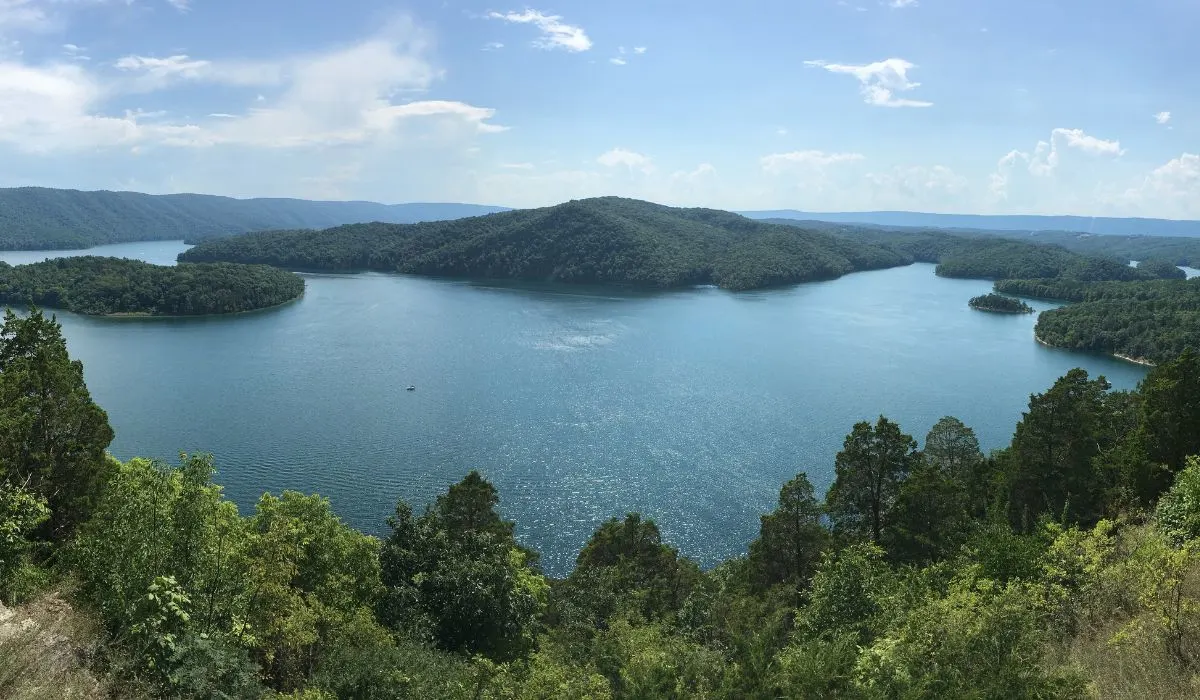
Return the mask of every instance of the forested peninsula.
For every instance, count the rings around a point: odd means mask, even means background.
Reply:
[[[577,283],[614,283],[656,288],[709,284],[740,290],[836,277],[855,271],[898,266],[912,261],[905,256],[881,247],[753,221],[729,212],[705,209],[679,209],[632,200],[609,197],[574,201],[547,208],[514,211],[452,221],[405,225],[370,224],[345,226],[322,231],[286,231],[264,232],[202,242],[179,257],[186,262],[226,261],[267,264],[292,269],[325,270],[371,270],[432,275]]]
[[[38,263],[15,266],[0,262],[0,303],[40,305],[89,315],[185,316],[236,313],[276,306],[300,297],[304,291],[304,280],[296,274],[266,266],[224,263],[160,266],[128,259],[86,256],[53,259]]]
[[[1086,257],[1060,248],[998,239],[971,239],[939,234],[900,237],[889,235],[840,235],[757,221],[719,210],[673,208],[618,197],[574,201],[548,208],[514,211],[453,221],[402,226],[374,224],[345,226],[321,231],[271,231],[205,241],[180,256],[181,261],[201,262],[220,261],[267,264],[292,269],[333,270],[373,270],[450,276],[592,283],[620,283],[659,288],[706,284],[741,290],[836,277],[851,272],[904,265],[916,261],[939,262],[939,275],[988,278],[1067,276],[1082,279],[1145,279],[1149,275],[1110,259]]]
[[[922,444],[885,416],[853,425],[833,463],[834,479],[822,498],[804,472],[786,482],[745,554],[706,571],[664,540],[656,523],[633,513],[599,522],[568,576],[550,578],[498,510],[500,495],[481,473],[469,472],[426,506],[399,501],[380,538],[348,528],[319,495],[265,494],[247,514],[223,497],[209,456],[184,454],[176,467],[137,458],[123,464],[105,453],[114,433],[87,390],[82,365],[70,358],[58,324],[35,309],[27,318],[7,314],[0,335],[0,682],[6,697],[121,698],[313,700],[395,698],[534,700],[1017,698],[1053,700],[1194,699],[1200,672],[1200,402],[1200,357],[1188,351],[1151,370],[1135,391],[1113,391],[1105,379],[1074,369],[1029,401],[1008,445],[985,456],[971,428],[949,416],[932,425]]]
[[[1200,279],[1121,282],[1082,282],[1074,280],[1051,279],[1047,280],[1002,280],[994,285],[1000,293],[1071,302],[1066,306],[1041,313],[1036,328],[1037,338],[1049,345],[1074,350],[1106,353],[1145,362],[1162,362],[1190,348],[1200,348]]]

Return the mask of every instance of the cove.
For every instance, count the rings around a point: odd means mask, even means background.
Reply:
[[[540,551],[549,573],[565,574],[582,544],[602,520],[636,510],[656,520],[671,543],[706,566],[742,553],[786,480],[805,470],[820,494],[832,482],[834,456],[854,423],[886,415],[919,440],[942,415],[955,415],[976,430],[985,451],[1005,445],[1029,398],[1075,366],[1106,377],[1118,388],[1134,388],[1146,369],[1116,360],[1041,347],[1032,339],[1036,315],[1014,316],[973,312],[966,301],[991,289],[990,282],[937,278],[931,265],[919,264],[782,289],[735,294],[708,288],[649,294],[590,288],[473,283],[381,274],[308,275],[306,296],[286,307],[244,316],[143,321],[94,319],[58,312],[73,356],[83,361],[89,388],[117,432],[111,451],[122,460],[137,455],[174,461],[179,451],[211,451],[220,470],[217,479],[245,512],[264,491],[291,489],[327,496],[345,521],[377,534],[399,497],[419,507],[474,468],[498,485],[505,516],[516,521],[520,540]],[[185,246],[177,241],[99,247],[85,252],[170,262]],[[0,259],[16,264],[64,253],[0,253]],[[1030,302],[1039,312],[1054,304]]]

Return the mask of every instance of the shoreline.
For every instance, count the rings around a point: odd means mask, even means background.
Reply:
[[[120,312],[108,314],[89,314],[58,307],[36,305],[38,308],[60,313],[67,313],[82,318],[116,322],[127,321],[156,321],[224,318],[235,317],[264,312],[280,308],[299,301],[304,298],[307,289],[299,295],[278,304],[257,308],[231,312],[203,314],[157,314],[142,312]],[[12,308],[29,309],[28,304],[0,303],[4,308]]]
[[[1121,353],[1103,353],[1109,356],[1127,362],[1147,367],[1156,367],[1156,364],[1143,358],[1137,358]],[[1043,340],[1035,331],[1034,338],[1037,343],[1045,347],[1070,352],[1077,352],[1072,350],[1053,345]]]

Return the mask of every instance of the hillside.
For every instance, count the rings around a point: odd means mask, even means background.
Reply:
[[[500,207],[459,204],[410,204],[388,205],[366,202],[309,201],[294,199],[241,199],[194,194],[150,195],[130,192],[86,191],[35,188],[0,189],[0,250],[84,248],[107,243],[147,240],[201,239],[256,230],[288,228],[325,228],[350,223],[377,221],[403,223],[449,219],[500,211]]]
[[[629,199],[596,198],[537,209],[513,211],[459,220],[408,225],[369,224],[344,226],[322,231],[284,231],[262,232],[204,242],[179,257],[186,262],[253,262],[295,269],[322,270],[372,270],[434,275],[587,283],[621,283],[660,288],[712,283],[730,289],[747,289],[836,277],[854,271],[898,266],[913,262],[910,256],[876,245],[755,221],[721,210],[672,208]]]
[[[1108,235],[1135,235],[1169,237],[1188,236],[1200,236],[1200,221],[1139,218],[1121,218],[1074,216],[1008,215],[978,215],[888,211],[815,213],[792,210],[768,210],[739,212],[752,219],[788,219],[875,225],[893,227],[914,227],[1033,232],[1079,232]]]

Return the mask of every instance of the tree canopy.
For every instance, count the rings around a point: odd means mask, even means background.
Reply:
[[[91,315],[204,315],[242,312],[275,306],[297,298],[304,293],[304,280],[297,275],[265,266],[218,264],[162,266],[126,259],[83,256],[52,259],[39,263],[15,266],[0,263],[0,303],[20,304],[31,303]]]

